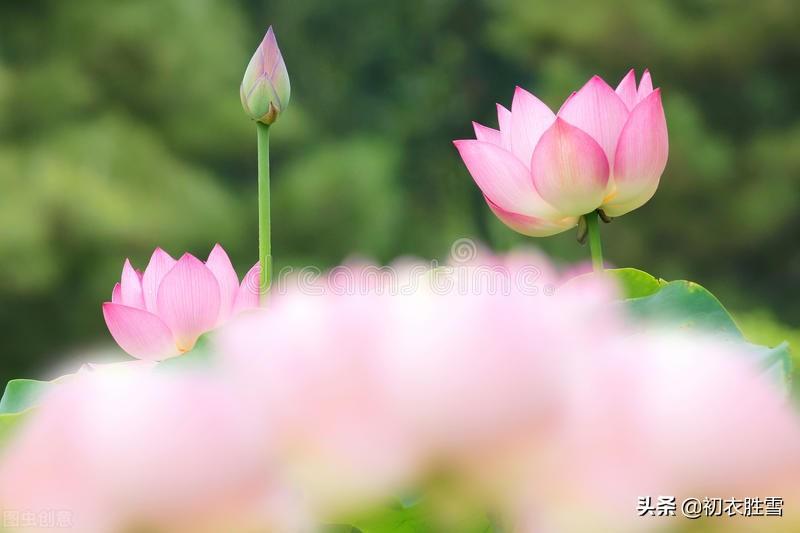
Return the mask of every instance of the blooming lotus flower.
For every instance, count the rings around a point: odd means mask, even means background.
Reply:
[[[614,90],[598,76],[594,76],[577,92],[572,94],[556,113],[534,95],[517,86],[510,111],[498,104],[498,130],[473,122],[476,140],[455,140],[456,148],[492,210],[506,225],[523,234],[540,237],[556,234],[575,226],[580,216],[601,209],[609,216],[620,216],[641,206],[653,196],[666,163],[668,152],[667,128],[659,89],[653,89],[649,72],[645,71],[638,88],[632,69]]]
[[[271,26],[270,26],[264,38],[252,57],[247,67],[240,89],[241,101],[246,113],[253,119],[268,125],[273,123],[287,106],[290,98],[290,84],[287,70]]]
[[[226,321],[233,315],[245,309],[258,307],[258,292],[248,280],[257,279],[257,266],[253,267],[241,284],[226,252],[217,243],[204,263],[187,252],[177,261],[162,249],[156,248],[143,274],[133,268],[129,260],[125,261],[120,282],[114,286],[111,302],[103,303],[103,314],[110,332],[121,348],[131,355],[140,359],[159,360],[184,353],[192,349],[198,337]]]

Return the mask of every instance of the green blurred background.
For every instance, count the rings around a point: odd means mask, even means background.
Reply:
[[[141,269],[158,244],[177,256],[186,249],[204,257],[216,241],[225,245],[241,275],[256,261],[255,130],[240,108],[238,86],[246,64],[269,23],[274,25],[292,80],[292,104],[272,132],[274,244],[277,266],[314,264],[326,268],[355,253],[386,262],[399,255],[445,258],[454,239],[472,236],[500,250],[531,241],[509,231],[492,217],[450,142],[471,135],[471,119],[495,126],[494,103],[509,105],[516,83],[532,90],[554,108],[595,72],[614,86],[630,67],[649,67],[663,92],[670,132],[670,160],[657,195],[646,206],[603,228],[607,259],[618,265],[637,266],[665,278],[697,279],[724,300],[755,339],[766,343],[793,336],[800,321],[800,6],[796,0],[650,0],[646,1],[504,0],[275,0],[270,2],[193,0],[81,1],[31,0],[0,3],[0,381],[13,376],[35,377],[71,352],[110,342],[100,311],[128,256]],[[564,262],[584,259],[587,254],[571,232],[534,242]]]

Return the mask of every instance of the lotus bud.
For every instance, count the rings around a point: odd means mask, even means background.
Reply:
[[[250,118],[268,125],[272,124],[285,109],[288,105],[290,97],[290,83],[287,70],[276,40],[272,27],[270,27],[261,43],[252,57],[247,67],[240,89],[241,102],[245,111]]]

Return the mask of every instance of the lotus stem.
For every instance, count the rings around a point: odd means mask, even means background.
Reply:
[[[598,221],[599,216],[596,210],[584,216],[587,228],[589,245],[592,260],[593,270],[596,272],[603,272],[603,265],[602,246]]]
[[[259,263],[260,267],[259,294],[260,304],[264,306],[271,283],[272,267],[271,242],[270,180],[269,163],[269,125],[257,121],[258,174],[259,238]]]

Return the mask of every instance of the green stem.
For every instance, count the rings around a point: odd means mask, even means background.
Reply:
[[[260,275],[259,292],[262,306],[266,300],[266,296],[271,284],[272,266],[271,243],[270,185],[269,160],[269,126],[257,121],[258,173],[259,241],[259,255]]]
[[[596,211],[585,215],[587,227],[589,244],[593,268],[595,272],[603,272],[603,266],[602,247],[598,221],[600,217]]]

